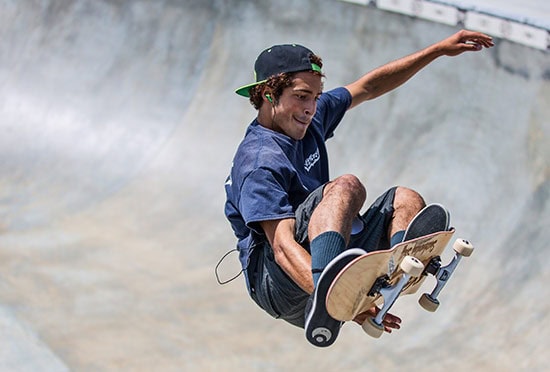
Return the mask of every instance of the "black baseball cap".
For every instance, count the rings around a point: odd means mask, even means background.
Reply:
[[[305,71],[313,71],[322,72],[320,66],[311,62],[310,58],[313,52],[306,47],[296,44],[285,44],[273,46],[263,51],[256,60],[254,67],[254,73],[256,82],[238,88],[235,92],[240,95],[246,97],[250,97],[249,88],[266,82],[269,77],[282,73],[289,73]]]

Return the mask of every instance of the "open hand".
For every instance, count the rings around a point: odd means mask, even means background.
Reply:
[[[450,56],[455,56],[467,51],[480,51],[483,47],[488,48],[494,46],[493,39],[489,36],[479,32],[464,30],[462,30],[436,44],[440,49],[443,54]]]
[[[394,329],[400,329],[401,319],[398,317],[389,313],[384,317],[383,322],[384,330],[390,334]],[[361,325],[368,317],[376,317],[380,309],[376,306],[358,315],[354,320],[357,323]]]

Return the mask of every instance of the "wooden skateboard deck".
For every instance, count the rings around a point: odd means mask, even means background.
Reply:
[[[388,276],[390,285],[394,285],[404,273],[399,266],[404,257],[413,256],[427,266],[432,259],[441,255],[456,230],[452,229],[449,231],[439,232],[401,243],[388,250],[370,252],[357,258],[346,266],[338,275],[333,282],[327,294],[326,305],[329,314],[337,320],[346,321],[352,320],[358,315],[381,303],[384,298],[378,293],[372,293],[372,289],[378,278]],[[419,277],[411,278],[399,295],[416,293],[427,275],[420,275]]]

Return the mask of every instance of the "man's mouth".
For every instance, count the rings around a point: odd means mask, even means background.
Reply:
[[[310,120],[309,119],[305,119],[299,120],[301,119],[294,118],[294,120],[298,122],[300,124],[306,126],[310,124]]]

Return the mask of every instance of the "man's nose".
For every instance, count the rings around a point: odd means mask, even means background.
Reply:
[[[313,116],[315,113],[317,103],[316,100],[311,100],[313,101],[308,101],[308,102],[305,106],[304,113],[309,116]]]

